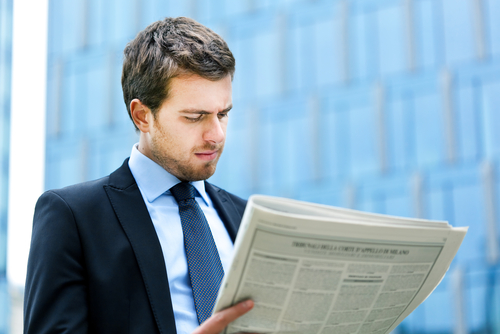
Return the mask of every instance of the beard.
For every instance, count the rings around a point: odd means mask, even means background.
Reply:
[[[182,181],[196,181],[205,180],[211,177],[215,172],[216,166],[224,148],[224,142],[218,145],[208,143],[202,146],[192,148],[189,153],[183,152],[175,152],[180,150],[173,139],[164,132],[164,128],[158,126],[159,136],[152,137],[151,148],[151,153],[155,161],[168,172]],[[218,154],[216,158],[210,161],[196,163],[195,152],[212,151],[216,149]]]

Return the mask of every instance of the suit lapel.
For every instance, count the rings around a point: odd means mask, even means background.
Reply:
[[[110,176],[110,184],[105,189],[119,221],[129,240],[136,257],[146,288],[151,307],[157,323],[160,333],[175,333],[176,329],[166,271],[162,250],[154,227],[141,194],[128,166],[128,158],[121,167]]]
[[[224,224],[233,242],[234,243],[241,219],[241,215],[236,208],[234,204],[225,191],[223,191],[219,188],[205,181],[205,189],[211,199],[216,210]]]

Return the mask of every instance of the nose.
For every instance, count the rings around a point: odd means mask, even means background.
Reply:
[[[213,115],[216,117],[212,117],[211,116],[204,134],[204,140],[215,144],[218,144],[224,141],[225,137],[225,133],[226,125],[221,122],[217,115]]]

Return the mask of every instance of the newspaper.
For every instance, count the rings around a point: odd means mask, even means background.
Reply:
[[[254,195],[249,200],[235,244],[235,253],[230,271],[224,277],[214,311],[218,311],[245,299],[254,299],[255,307],[248,313],[226,327],[225,333],[250,332],[262,333],[377,334],[389,333],[420,304],[424,301],[441,281],[467,232],[467,228],[454,228],[446,222],[404,218],[369,213],[268,196]]]

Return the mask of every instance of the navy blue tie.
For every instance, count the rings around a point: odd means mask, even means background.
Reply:
[[[196,189],[190,184],[186,182],[182,182],[169,189],[179,205],[179,211],[184,237],[184,242],[188,266],[188,270],[192,288],[194,301],[198,319],[200,324],[207,319],[211,315],[224,273],[220,259],[210,228],[204,214],[195,199]]]

